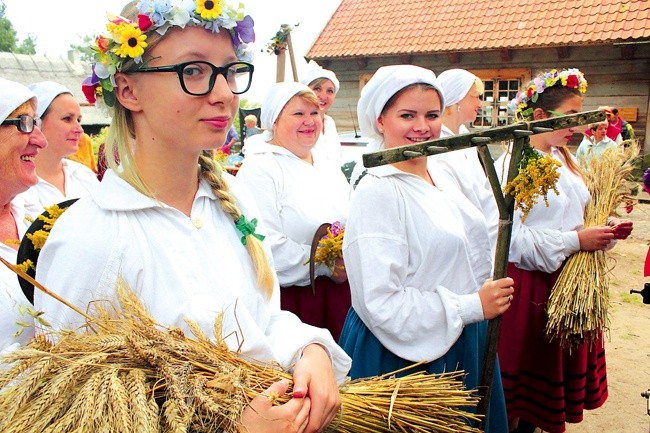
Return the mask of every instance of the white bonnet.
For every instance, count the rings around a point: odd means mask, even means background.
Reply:
[[[58,83],[51,81],[43,81],[28,85],[29,89],[33,91],[37,98],[38,102],[37,116],[42,117],[44,112],[45,112],[55,98],[61,94],[67,93],[72,95],[72,92],[64,86]]]
[[[35,97],[34,93],[25,86],[19,83],[0,77],[0,120],[5,121],[13,111],[24,103]]]
[[[270,131],[271,131],[275,122],[280,114],[280,113],[289,100],[297,94],[303,91],[311,92],[311,89],[307,86],[301,83],[293,82],[280,82],[272,85],[268,91],[263,101],[261,109],[261,119],[262,127]]]
[[[438,79],[440,84],[444,90],[446,101],[446,105],[450,106],[459,102],[465,97],[477,80],[476,76],[470,72],[463,69],[449,69],[439,74]]]
[[[445,102],[444,93],[435,75],[431,70],[411,65],[393,65],[379,68],[361,91],[360,97],[357,108],[359,126],[363,135],[383,143],[383,137],[377,128],[377,120],[389,99],[402,89],[412,84],[421,83],[430,85],[439,92],[441,103],[441,110],[444,110]]]
[[[333,71],[325,69],[316,64],[312,62],[309,64],[310,68],[306,72],[300,82],[308,86],[315,80],[321,78],[325,78],[329,80],[333,83],[335,88],[335,92],[338,93],[340,86],[339,80],[337,79],[336,75]]]

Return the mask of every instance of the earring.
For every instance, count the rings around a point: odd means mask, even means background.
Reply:
[[[458,104],[457,107],[457,111],[460,112],[461,108],[460,104]]]

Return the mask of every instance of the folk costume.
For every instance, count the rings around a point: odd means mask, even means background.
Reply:
[[[353,194],[344,243],[344,254],[352,296],[352,305],[339,343],[353,359],[350,374],[353,379],[387,373],[421,361],[430,361],[417,369],[435,373],[460,370],[466,371],[465,386],[470,389],[479,386],[487,329],[478,290],[490,274],[492,265],[487,230],[483,216],[463,195],[453,190],[441,190],[415,175],[404,172],[391,165],[368,169],[368,174],[362,178]],[[363,133],[374,138],[377,145],[383,148],[383,139],[375,123],[387,101],[396,93],[410,84],[423,83],[432,85],[441,94],[439,85],[432,72],[422,68],[402,65],[380,68],[362,91],[358,106],[359,120]],[[494,377],[487,431],[494,432],[507,431],[505,408],[499,374]],[[429,171],[433,181],[437,182],[434,172]]]
[[[281,308],[294,312],[303,322],[329,329],[336,340],[339,336],[345,317],[350,306],[349,286],[347,282],[338,284],[331,280],[332,271],[324,265],[317,266],[315,291],[310,285],[309,261],[312,242],[318,228],[322,223],[346,222],[348,210],[348,184],[339,167],[317,153],[312,152],[313,164],[307,163],[282,146],[271,144],[265,141],[248,150],[246,158],[237,175],[252,193],[268,230],[267,241],[271,248],[281,289]],[[298,83],[276,85],[268,94],[262,107],[261,120],[267,131],[261,135],[267,141],[271,139],[273,125],[286,103],[301,90],[310,91],[308,87]]]
[[[207,335],[212,335],[215,318],[223,311],[223,333],[230,348],[235,351],[242,340],[241,354],[259,361],[278,362],[287,369],[292,365],[305,345],[316,341],[326,347],[332,356],[334,371],[339,381],[343,381],[350,361],[327,332],[301,323],[295,315],[280,310],[280,295],[277,284],[270,301],[258,287],[250,257],[242,243],[241,234],[225,212],[208,184],[202,179],[189,218],[179,211],[142,194],[109,169],[97,189],[68,209],[57,221],[39,258],[37,277],[44,285],[83,309],[94,301],[101,300],[117,305],[116,290],[117,279],[121,276],[159,323],[179,327],[191,336],[184,319],[189,318],[198,323]],[[35,293],[35,307],[47,313],[47,319],[58,329],[75,329],[83,323],[83,318],[58,302],[40,293]],[[230,175],[224,174],[243,214],[249,216],[259,214],[243,187]]]
[[[492,190],[484,170],[476,148],[469,148],[428,157],[430,169],[436,172],[437,178],[436,185],[442,189],[455,188],[467,197],[471,203],[481,211],[485,218],[489,232],[492,258],[495,254],[499,215]],[[447,107],[456,104],[463,99],[475,84],[476,76],[468,71],[461,69],[451,69],[443,72],[437,77],[443,89]],[[443,124],[440,138],[457,135]],[[470,131],[462,124],[459,133],[466,133]]]
[[[507,276],[513,278],[515,291],[511,307],[503,314],[498,352],[509,420],[521,419],[552,433],[565,432],[565,422],[577,423],[583,420],[583,410],[599,408],[608,397],[604,342],[601,335],[592,345],[586,344],[571,350],[561,348],[558,340],[550,341],[545,331],[548,316],[546,310],[551,291],[566,259],[580,249],[577,231],[583,227],[585,207],[590,200],[590,195],[582,179],[568,168],[562,154],[553,146],[551,156],[562,163],[559,179],[556,185],[559,195],[551,191],[547,194],[548,207],[539,199],[522,224],[520,210],[513,215],[513,228]],[[509,166],[509,156],[505,154],[495,162],[498,174],[504,178]]]

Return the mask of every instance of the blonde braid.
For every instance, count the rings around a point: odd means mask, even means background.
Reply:
[[[201,155],[199,159],[202,178],[208,182],[219,201],[222,208],[231,218],[234,224],[241,216],[241,212],[235,202],[235,198],[231,193],[228,185],[221,174],[221,168],[213,159],[211,150],[206,150]],[[246,248],[250,256],[254,268],[257,275],[257,285],[263,289],[268,299],[272,296],[274,277],[261,241],[253,236],[249,235],[246,238]]]

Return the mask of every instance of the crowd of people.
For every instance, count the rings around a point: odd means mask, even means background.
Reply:
[[[24,85],[0,78],[1,164],[0,256],[15,264],[17,249],[29,222],[49,206],[71,199],[79,199],[57,220],[39,256],[35,279],[82,310],[117,304],[117,280],[126,282],[159,323],[188,331],[187,317],[212,336],[215,316],[223,312],[222,335],[244,334],[244,342],[226,337],[227,345],[249,359],[277,363],[293,374],[292,399],[275,406],[264,395],[252,400],[240,417],[248,432],[319,432],[334,419],[341,403],[339,387],[346,379],[382,375],[421,362],[419,369],[432,373],[464,370],[466,388],[480,386],[488,320],[501,316],[501,335],[486,422],[487,432],[564,432],[566,422],[581,422],[584,410],[601,407],[608,395],[603,339],[568,350],[545,337],[546,307],[553,284],[567,259],[576,252],[604,250],[632,233],[632,221],[612,218],[604,226],[584,227],[584,210],[591,198],[582,177],[580,165],[635,136],[616,108],[602,107],[608,120],[590,126],[575,156],[565,147],[575,128],[531,136],[532,150],[561,162],[556,192],[549,192],[547,205],[536,203],[524,220],[519,210],[514,215],[507,278],[492,280],[498,223],[497,205],[476,148],[370,168],[348,182],[340,168],[341,147],[334,119],[327,115],[341,86],[334,72],[312,65],[301,81],[272,85],[261,106],[261,129],[255,116],[246,116],[245,159],[236,176],[225,173],[213,157],[216,150],[234,146],[240,95],[249,89],[254,73],[248,44],[253,40],[237,21],[212,16],[207,2],[184,19],[170,10],[152,10],[146,2],[131,1],[92,48],[97,54],[90,83],[94,96],[111,110],[112,120],[102,151],[101,174],[68,157],[78,152],[83,133],[80,106],[69,89],[52,81]],[[372,150],[382,150],[466,133],[482,107],[483,82],[467,70],[451,69],[438,74],[417,65],[395,65],[380,67],[363,88],[357,105],[358,123]],[[519,93],[514,105],[517,118],[528,121],[581,112],[587,81],[579,70],[571,69],[542,73],[532,92]],[[28,302],[14,273],[0,268],[0,351],[5,354],[28,342],[40,329],[24,312]],[[345,227],[342,255],[333,267],[318,265],[310,272],[315,236],[324,222]],[[79,329],[86,319],[38,290],[32,301],[55,329]],[[149,17],[140,37],[125,42],[118,23],[141,21]],[[246,17],[241,5],[221,4],[227,15]],[[288,383],[280,380],[265,392],[280,396],[287,392]],[[510,157],[507,151],[495,164],[498,173],[506,173]]]

